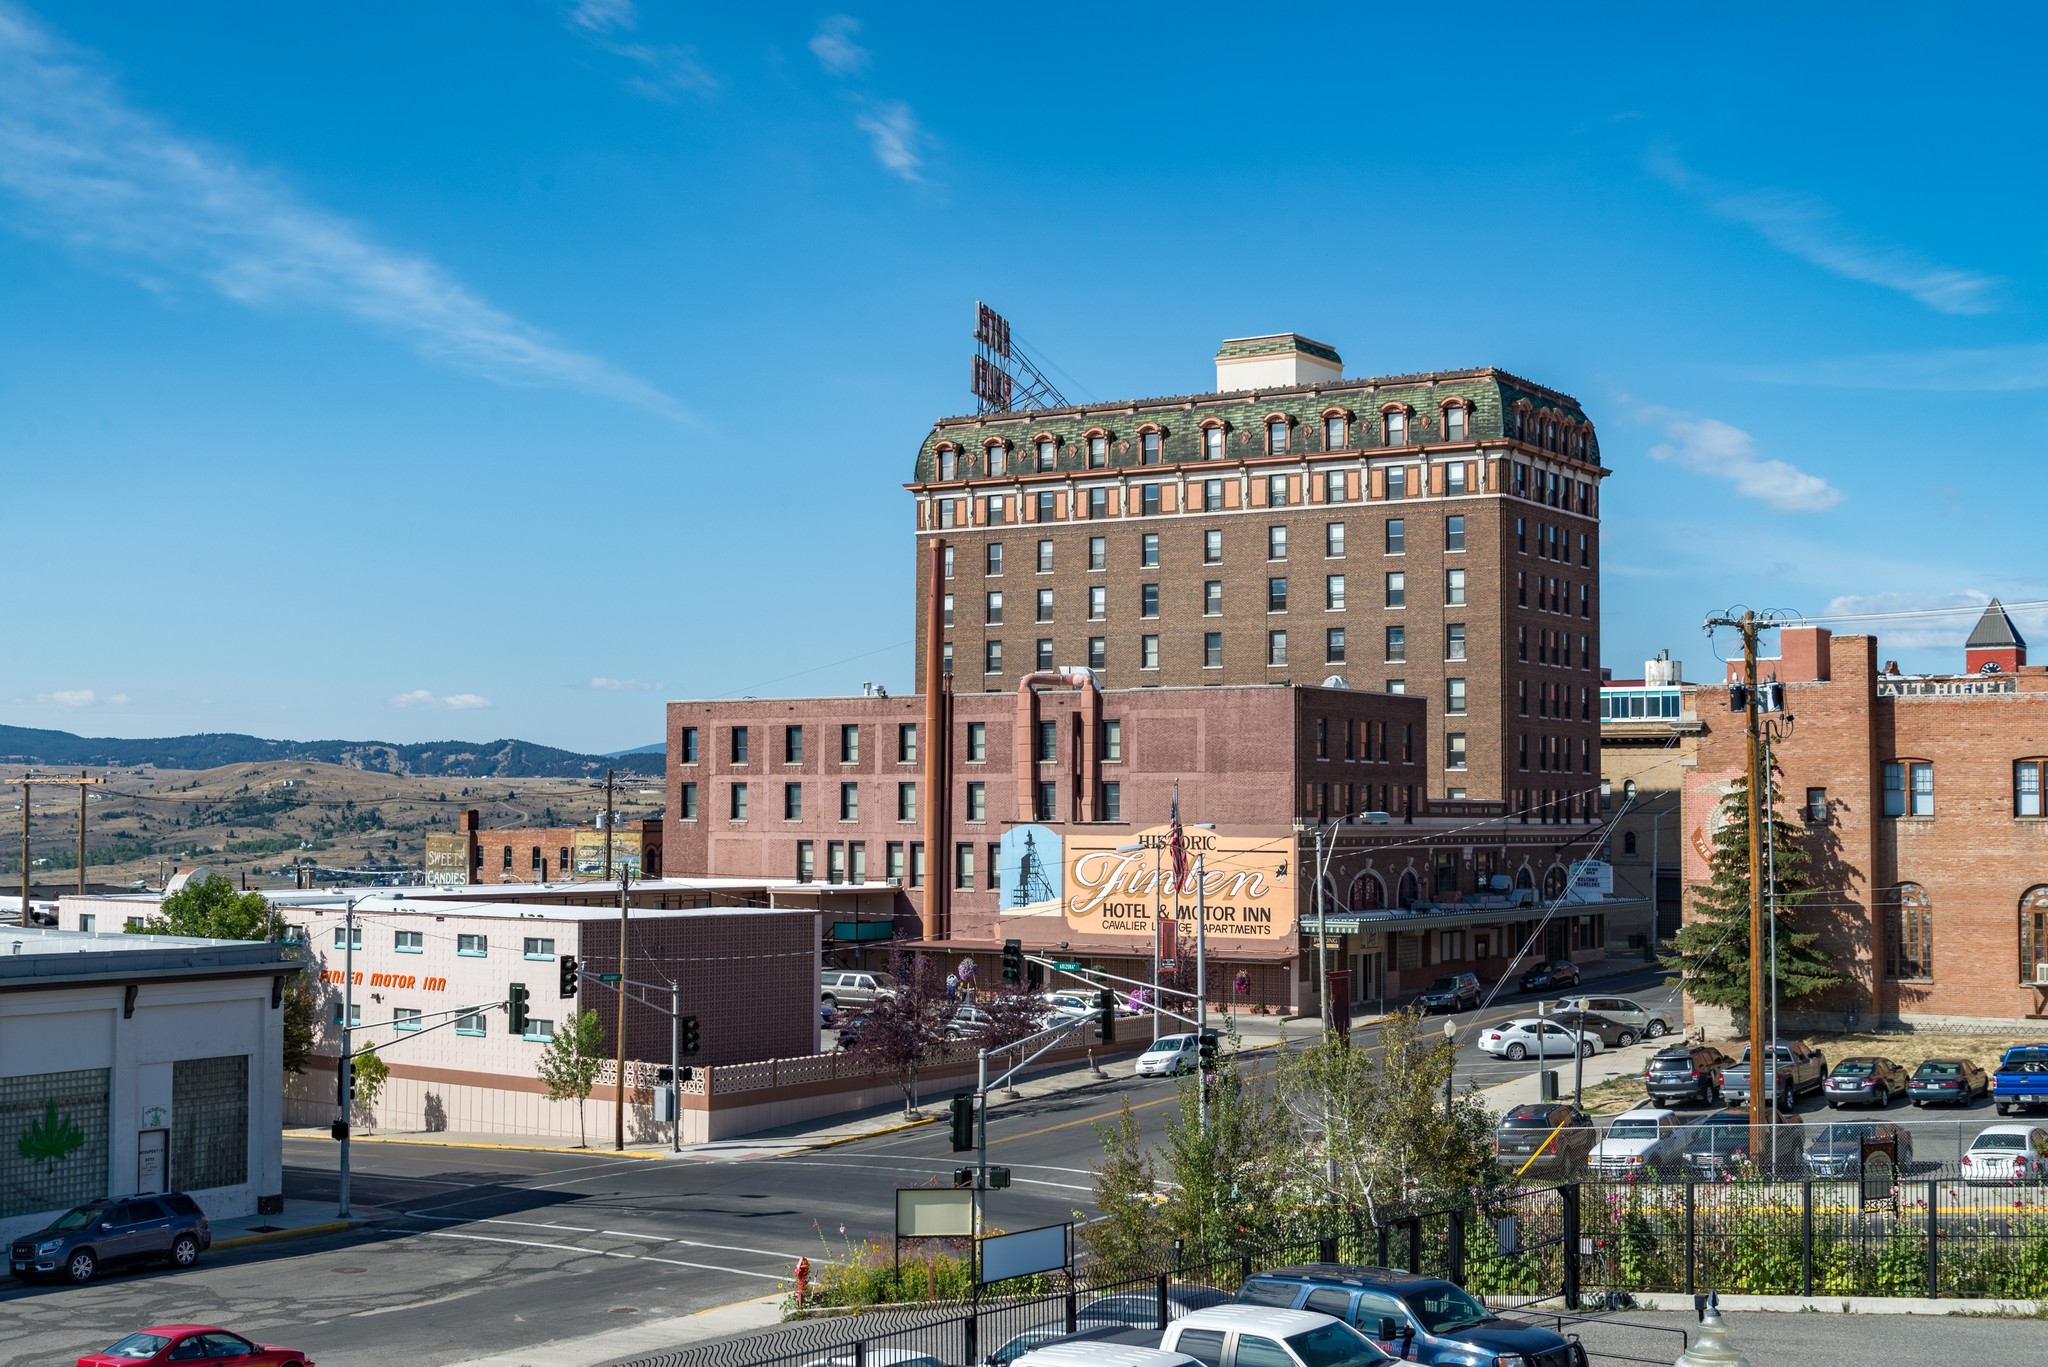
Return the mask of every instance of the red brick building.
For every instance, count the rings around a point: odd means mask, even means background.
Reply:
[[[2039,1021],[2048,1011],[2048,821],[2043,818],[2043,785],[2048,776],[2048,668],[2025,664],[2025,643],[1994,600],[1969,639],[1966,674],[1909,676],[1880,661],[1876,637],[1836,636],[1817,626],[1783,629],[1780,658],[1762,662],[1758,677],[1784,682],[1791,734],[1774,746],[1786,816],[1804,829],[1820,894],[1800,916],[1847,973],[1851,982],[1814,1011],[1836,1025],[1852,1012],[1862,1019]],[[1706,870],[1704,857],[1715,806],[1743,765],[1744,736],[1739,714],[1729,713],[1726,682],[1698,688],[1699,741],[1696,768],[1686,781],[1684,827],[1688,910]]]
[[[536,828],[481,828],[475,808],[462,813],[455,836],[430,838],[430,849],[445,846],[450,853],[444,861],[430,860],[430,881],[441,861],[469,867],[468,883],[494,884],[563,882],[606,878],[604,831],[592,826]],[[619,823],[611,843],[610,876],[655,879],[663,877],[663,823],[659,817]],[[458,841],[466,846],[466,858],[454,850]]]

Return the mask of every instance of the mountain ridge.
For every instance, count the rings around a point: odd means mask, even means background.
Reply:
[[[306,742],[270,740],[241,733],[197,733],[183,736],[135,739],[83,737],[66,731],[0,725],[0,762],[74,766],[153,766],[166,769],[203,770],[229,764],[298,760],[334,764],[377,772],[429,777],[526,778],[601,776],[608,768],[643,777],[665,774],[665,754],[655,750],[613,756],[584,754],[510,738],[479,742],[449,740],[407,744],[378,741],[321,740]]]

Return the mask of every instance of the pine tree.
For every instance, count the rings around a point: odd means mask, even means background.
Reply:
[[[1723,827],[1713,836],[1709,881],[1694,886],[1691,914],[1663,949],[1679,964],[1679,975],[1666,981],[1680,986],[1697,1002],[1735,1009],[1739,1027],[1745,1027],[1750,988],[1748,779],[1746,774],[1737,779],[1722,804]],[[1798,1004],[1844,982],[1828,955],[1817,947],[1819,934],[1796,929],[1797,912],[1812,895],[1809,854],[1800,831],[1784,820],[1775,764],[1769,777],[1771,821],[1766,869],[1764,961],[1768,972],[1769,938],[1773,908],[1776,922],[1777,999],[1781,1006]]]

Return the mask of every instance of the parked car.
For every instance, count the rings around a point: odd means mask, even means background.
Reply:
[[[1478,1006],[1483,997],[1483,990],[1476,976],[1469,972],[1439,976],[1419,998],[1417,1003],[1424,1014],[1454,1013]]]
[[[1165,1351],[1145,1341],[1158,1339],[1161,1331],[1106,1327],[1065,1336],[1030,1351],[1014,1361],[1021,1367],[1203,1367],[1198,1361],[1182,1353]]]
[[[1913,1135],[1911,1127],[1887,1122],[1834,1123],[1819,1128],[1802,1158],[1808,1173],[1815,1177],[1856,1177],[1861,1175],[1863,1147],[1866,1141],[1888,1139],[1894,1141],[1898,1171],[1904,1172],[1912,1163]]]
[[[1864,1104],[1882,1107],[1907,1091],[1908,1077],[1904,1069],[1892,1060],[1877,1056],[1857,1056],[1842,1060],[1824,1080],[1823,1094],[1830,1109],[1850,1104]]]
[[[959,1039],[977,1038],[985,1034],[992,1022],[988,1012],[971,1005],[955,1006],[946,1022],[945,1031],[950,1038]]]
[[[1079,1326],[1095,1326],[1158,1327],[1158,1298],[1155,1290],[1113,1293],[1092,1300],[1078,1307],[1076,1321]],[[1227,1293],[1206,1287],[1170,1287],[1167,1296],[1170,1317],[1229,1303],[1231,1299]]]
[[[1577,966],[1569,961],[1558,960],[1539,964],[1523,974],[1518,982],[1522,991],[1538,991],[1553,990],[1564,987],[1577,987],[1580,981],[1580,972]]]
[[[1534,1057],[1570,1057],[1575,1053],[1585,1057],[1600,1052],[1602,1047],[1597,1036],[1590,1032],[1570,1030],[1546,1018],[1524,1016],[1481,1031],[1477,1043],[1481,1051],[1513,1061]]]
[[[1682,1128],[1674,1112],[1661,1108],[1639,1107],[1615,1117],[1604,1134],[1588,1155],[1588,1168],[1603,1176],[1620,1177],[1645,1175],[1650,1170],[1674,1167],[1680,1162]]]
[[[2013,1047],[2004,1052],[1994,1078],[1993,1095],[1998,1115],[2008,1115],[2014,1107],[2022,1109],[2048,1104],[2048,1042]]]
[[[1803,1124],[1795,1114],[1781,1117],[1776,1124],[1765,1127],[1763,1144],[1756,1145],[1746,1110],[1726,1109],[1711,1114],[1687,1131],[1681,1151],[1682,1163],[1691,1174],[1712,1180],[1753,1171],[1770,1178],[1795,1174],[1802,1156]]]
[[[1666,1047],[1653,1056],[1646,1065],[1643,1077],[1647,1093],[1653,1101],[1675,1104],[1681,1101],[1694,1101],[1705,1106],[1718,1106],[1721,1100],[1723,1072],[1732,1060],[1710,1045]]]
[[[215,1365],[231,1362],[236,1367],[316,1367],[312,1359],[302,1350],[276,1345],[261,1345],[214,1325],[176,1324],[146,1328],[130,1334],[98,1353],[77,1357],[77,1367],[135,1367],[139,1364],[182,1362]]]
[[[1775,1059],[1765,1066],[1765,1094],[1781,1112],[1790,1112],[1799,1096],[1823,1091],[1828,1073],[1826,1055],[1804,1041],[1780,1042],[1776,1047]],[[1746,1102],[1749,1095],[1751,1049],[1746,1047],[1740,1059],[1722,1070],[1722,1092],[1730,1102]]]
[[[819,1024],[821,1029],[832,1028],[838,1018],[838,1013],[834,1008],[821,1002],[819,1006]]]
[[[1971,1185],[2002,1183],[2041,1182],[2048,1179],[2048,1131],[2038,1126],[2011,1123],[1991,1125],[1977,1135],[1961,1160],[1965,1181]]]
[[[1640,1033],[1632,1026],[1592,1013],[1573,1010],[1554,1014],[1548,1018],[1570,1030],[1580,1030],[1597,1037],[1604,1049],[1621,1048],[1636,1044]]]
[[[1092,994],[1073,992],[1054,992],[1045,995],[1044,1001],[1047,1011],[1057,1017],[1066,1017],[1080,1019],[1093,1019],[1097,1014],[1097,1004]]]
[[[1965,1058],[1928,1059],[1923,1062],[1908,1081],[1907,1095],[1915,1107],[1937,1103],[1949,1103],[1968,1106],[1974,1099],[1991,1094],[1991,1077],[1972,1060]]]
[[[1500,1319],[1455,1283],[1422,1275],[1368,1266],[1320,1263],[1260,1272],[1246,1280],[1238,1296],[1244,1310],[1254,1306],[1296,1311],[1319,1311],[1352,1326],[1389,1353],[1425,1364],[1521,1363],[1531,1367],[1582,1367],[1586,1359],[1570,1339],[1536,1325]],[[1219,1359],[1199,1352],[1182,1337],[1179,1348],[1211,1364]],[[1176,1323],[1195,1327],[1197,1316]]]
[[[1195,1071],[1199,1066],[1199,1036],[1193,1032],[1159,1037],[1139,1056],[1134,1065],[1134,1074],[1139,1077],[1168,1076]]]
[[[1229,1361],[1251,1367],[1379,1367],[1389,1356],[1360,1330],[1330,1314],[1277,1308],[1256,1304],[1230,1304],[1196,1312],[1172,1322],[1164,1332],[1159,1348],[1211,1364]]]
[[[882,972],[828,970],[821,973],[821,1000],[823,1004],[837,1008],[844,1006],[864,1007],[870,1004],[879,996],[894,990],[894,980],[888,973]]]
[[[940,1360],[929,1355],[903,1349],[867,1348],[861,1359],[869,1367],[947,1367]],[[858,1367],[854,1353],[848,1352],[810,1361],[803,1367]]]
[[[1529,1176],[1562,1175],[1580,1170],[1598,1137],[1590,1118],[1564,1102],[1536,1102],[1513,1107],[1502,1118],[1496,1133],[1494,1149],[1499,1164],[1511,1174]]]
[[[10,1245],[10,1266],[14,1276],[23,1280],[60,1275],[77,1284],[91,1281],[101,1267],[163,1260],[178,1268],[191,1267],[211,1245],[210,1222],[191,1197],[182,1193],[165,1193],[94,1202],[73,1208],[39,1231],[15,1238]]]
[[[1578,996],[1559,1000],[1554,1010],[1574,1010],[1590,1012],[1635,1027],[1640,1039],[1655,1039],[1670,1033],[1671,1017],[1667,1010],[1649,1008],[1632,999],[1609,996]]]

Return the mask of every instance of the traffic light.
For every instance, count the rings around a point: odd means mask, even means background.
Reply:
[[[698,1018],[693,1015],[680,1016],[679,1027],[679,1049],[683,1055],[693,1055],[699,1052],[701,1042]]]
[[[354,1102],[357,1098],[357,1080],[354,1070],[350,1068],[348,1078],[347,1093],[344,1098],[341,1075],[337,1071],[337,1105],[342,1105]]]
[[[975,1149],[975,1097],[973,1093],[957,1093],[952,1099],[950,1105],[950,1127],[951,1149],[956,1152]]]
[[[508,1024],[509,1032],[517,1036],[523,1036],[527,1031],[530,993],[523,983],[512,983],[509,987],[509,1001]]]
[[[964,1167],[953,1170],[953,1183],[955,1187],[973,1187],[975,1180],[975,1169],[970,1167]]]
[[[1116,1018],[1113,993],[1106,989],[1098,991],[1096,1005],[1096,1015],[1097,1021],[1096,1032],[1098,1040],[1104,1043],[1114,1043]]]
[[[1004,982],[1013,984],[1022,981],[1023,971],[1023,950],[1020,940],[1010,939],[1004,942],[1002,952],[1002,974]]]
[[[572,998],[578,994],[578,960],[572,956],[565,956],[559,963],[560,978],[559,987],[559,995],[565,999]]]
[[[1008,1188],[1011,1184],[1011,1173],[1009,1168],[1002,1166],[992,1166],[987,1169],[987,1185],[989,1189],[997,1189]]]
[[[1211,1030],[1202,1031],[1199,1041],[1199,1052],[1200,1066],[1203,1071],[1212,1071],[1217,1063],[1220,1041],[1218,1032]]]

